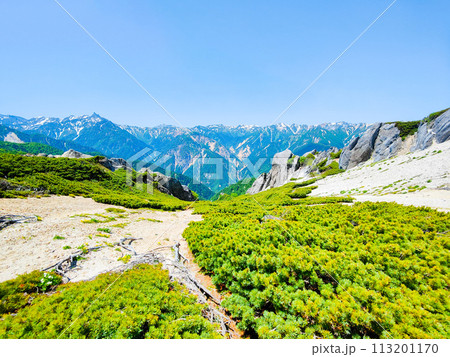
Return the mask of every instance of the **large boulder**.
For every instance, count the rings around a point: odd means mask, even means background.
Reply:
[[[395,123],[388,123],[384,124],[378,123],[373,125],[360,137],[354,138],[343,150],[340,157],[339,165],[341,169],[350,169],[370,159],[375,162],[390,158],[394,156],[402,150],[407,150],[412,151],[423,150],[429,147],[434,143],[441,143],[450,139],[450,110],[447,110],[434,120],[428,121],[425,120],[420,123],[416,134],[404,142],[400,136],[400,131]]]
[[[81,159],[88,158],[92,158],[92,156],[84,154],[80,152],[71,149],[63,153],[61,157],[68,158]]]
[[[416,134],[415,143],[412,145],[411,150],[412,152],[426,149],[427,148],[432,145],[434,137],[434,134],[432,130],[429,130],[427,122],[423,122],[419,127],[417,132]]]

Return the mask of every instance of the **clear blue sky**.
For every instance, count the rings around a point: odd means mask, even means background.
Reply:
[[[390,4],[391,0],[288,0],[229,0],[225,1],[195,0],[160,1],[148,0],[60,0],[61,4],[103,44],[184,126],[215,124],[250,124],[267,125],[374,19]],[[336,121],[365,122],[419,119],[430,112],[450,106],[450,1],[399,0],[280,121],[313,124]],[[0,40],[0,113],[24,116],[64,116],[97,113],[117,123],[145,126],[154,126],[163,123],[177,125],[51,0],[2,0],[0,4],[1,23]]]

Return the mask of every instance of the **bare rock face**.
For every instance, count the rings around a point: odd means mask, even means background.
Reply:
[[[360,137],[354,139],[344,148],[340,157],[339,165],[341,169],[350,169],[370,159],[375,162],[390,158],[394,156],[403,148],[408,149],[400,136],[400,131],[394,123],[382,124],[378,123],[373,125]],[[420,125],[416,134],[414,134],[410,151],[414,151],[423,150],[431,146],[434,142],[441,143],[450,139],[450,110],[448,110],[430,122],[423,121]]]
[[[427,148],[433,144],[433,142],[440,143],[444,142],[450,139],[450,110],[448,110],[441,115],[430,123],[423,122],[419,127],[417,134],[416,142],[411,149],[411,151],[415,151],[422,150]]]
[[[284,185],[292,180],[299,180],[303,178],[308,178],[313,171],[317,169],[317,165],[326,159],[325,166],[329,165],[332,161],[330,154],[338,152],[338,148],[332,148],[327,151],[319,152],[315,150],[309,153],[304,153],[303,158],[310,154],[314,155],[314,159],[308,159],[307,163],[301,163],[300,157],[295,155],[288,149],[276,154],[272,160],[272,169],[267,173],[261,174],[255,181],[251,187],[247,190],[247,194],[254,194],[271,188],[283,186]]]
[[[81,153],[72,149],[69,150],[63,153],[61,157],[68,158],[82,159],[83,158],[91,158],[92,156]]]
[[[341,169],[347,169],[352,168],[356,166],[360,163],[366,161],[371,158],[373,152],[375,148],[375,143],[382,125],[381,123],[376,123],[369,127],[366,131],[361,137],[353,139],[351,143],[346,147],[343,150],[340,158],[339,165]]]
[[[435,138],[437,143],[441,143],[446,141],[450,139],[450,110],[447,110],[447,111],[438,117],[434,122],[433,129],[435,133]]]
[[[289,177],[292,177],[295,167],[294,163],[297,163],[298,159],[294,155],[289,149],[285,150],[285,151],[277,153],[272,160],[272,167],[269,173],[264,173],[257,178],[253,184],[246,193],[252,194],[260,192],[266,190],[266,189],[280,186],[288,181]]]
[[[400,130],[393,124],[384,124],[380,129],[376,140],[374,146],[374,150],[372,158],[375,162],[390,158],[398,153],[402,146],[402,140],[400,136]]]

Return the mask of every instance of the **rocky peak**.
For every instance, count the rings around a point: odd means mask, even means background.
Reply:
[[[247,194],[253,194],[272,188],[282,186],[291,181],[299,180],[309,178],[313,174],[318,173],[318,167],[321,162],[323,166],[329,165],[333,160],[330,154],[338,152],[338,148],[332,148],[326,151],[319,152],[315,150],[309,152],[300,157],[295,155],[288,149],[278,153],[273,157],[271,170],[267,173],[264,173],[259,176],[248,190]]]

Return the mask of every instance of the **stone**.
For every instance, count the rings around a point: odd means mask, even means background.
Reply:
[[[450,110],[447,110],[446,112],[442,114],[437,118],[435,119],[433,127],[433,131],[435,132],[435,138],[437,143],[441,143],[446,141],[450,139]]]
[[[369,127],[364,133],[358,140],[352,140],[351,145],[349,145],[347,150],[343,151],[344,156],[342,160],[340,160],[340,169],[349,169],[354,167],[370,159],[374,150],[375,146],[375,142],[378,136],[382,123],[376,123]]]
[[[402,140],[400,136],[400,131],[395,124],[384,124],[380,129],[374,145],[373,160],[375,162],[390,158],[398,153],[402,146]]]
[[[63,153],[61,157],[68,158],[82,159],[83,158],[92,158],[92,156],[81,153],[72,149],[69,150]]]
[[[132,169],[132,167],[125,159],[119,158],[110,158],[112,159],[106,158],[104,158],[99,160],[99,164],[100,164],[111,171],[115,171],[119,169],[123,169],[127,170],[128,169]]]
[[[255,181],[251,187],[247,190],[246,194],[253,194],[272,188],[282,186],[294,180],[310,177],[311,173],[315,170],[318,174],[317,165],[326,159],[326,165],[330,164],[332,161],[330,154],[338,152],[338,148],[332,148],[326,151],[319,152],[315,150],[311,152],[303,154],[304,157],[310,153],[315,155],[315,159],[306,164],[302,165],[299,159],[299,156],[294,155],[290,150],[287,150],[277,153],[272,160],[272,166],[270,172],[261,174]]]
[[[186,186],[181,184],[178,180],[158,172],[153,172],[150,170],[145,168],[139,171],[141,173],[147,172],[147,178],[143,181],[146,183],[151,184],[155,182],[157,183],[157,188],[160,192],[168,194],[185,201],[195,201],[196,199],[192,191]]]
[[[415,144],[411,147],[411,151],[423,150],[431,146],[433,142],[440,143],[444,142],[450,139],[450,110],[448,110],[441,115],[430,123],[422,122],[418,129]]]

